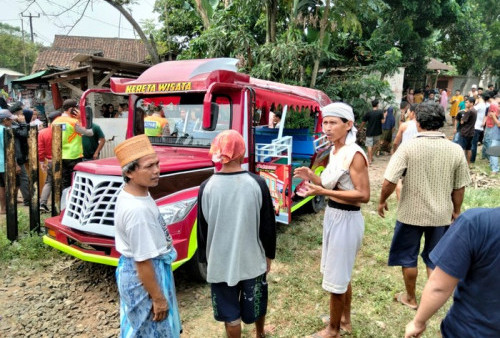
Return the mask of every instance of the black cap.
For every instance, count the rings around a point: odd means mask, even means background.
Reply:
[[[22,102],[17,102],[15,103],[9,107],[9,111],[12,113],[14,113],[18,111],[23,109],[23,105]]]
[[[51,112],[48,116],[50,122],[54,121],[57,117],[61,116],[62,113],[59,111],[53,111],[55,112]]]
[[[73,99],[68,99],[64,101],[62,107],[63,110],[66,111],[71,108],[76,107],[78,106],[77,101]]]

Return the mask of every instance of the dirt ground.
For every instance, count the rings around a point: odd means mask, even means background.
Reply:
[[[119,332],[119,300],[114,274],[115,268],[84,262],[62,254],[58,258],[43,264],[44,266],[33,269],[28,268],[10,267],[0,272],[0,337],[116,337]],[[181,268],[175,274],[178,301],[183,322],[184,337],[216,337],[222,335],[222,327],[213,320],[210,309],[211,305],[210,294],[208,286],[190,280],[189,275]],[[380,187],[389,155],[376,157],[369,171],[372,186],[376,191]],[[202,308],[209,311],[190,311],[194,307]],[[198,317],[200,313],[207,318]]]
[[[42,261],[42,265],[35,268],[14,264],[0,271],[0,337],[116,337],[119,332],[119,299],[114,274],[115,269],[111,267],[83,262],[62,254],[49,261]],[[177,294],[184,331],[183,337],[216,337],[222,335],[222,326],[212,319],[209,286],[191,281],[189,275],[180,268],[175,274]],[[384,171],[390,156],[383,155],[376,157],[369,171],[371,185],[373,194],[379,193]],[[281,266],[275,266],[275,271],[279,270]],[[449,126],[446,131],[450,133]]]

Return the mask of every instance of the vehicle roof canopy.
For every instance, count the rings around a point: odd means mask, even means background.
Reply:
[[[111,78],[111,92],[124,95],[135,94],[156,94],[176,92],[201,91],[206,91],[213,82],[245,85],[253,88],[257,93],[257,105],[261,106],[266,101],[278,104],[280,100],[276,96],[277,92],[316,101],[319,107],[323,107],[331,102],[327,95],[319,90],[252,78],[248,75],[237,72],[237,59],[229,58],[186,60],[164,62],[153,66],[147,70],[136,79],[118,78]],[[292,104],[307,105],[307,101],[302,102],[298,99]]]

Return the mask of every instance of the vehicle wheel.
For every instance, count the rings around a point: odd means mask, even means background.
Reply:
[[[194,280],[201,282],[206,282],[207,276],[207,263],[202,263],[199,261],[198,250],[197,250],[191,259],[186,263],[186,267],[189,274]]]
[[[317,213],[324,209],[326,205],[325,198],[326,197],[319,195],[321,196],[314,196],[312,200],[309,202],[310,210],[315,213]]]

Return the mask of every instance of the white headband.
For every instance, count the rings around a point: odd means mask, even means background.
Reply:
[[[344,118],[350,121],[354,122],[355,120],[353,111],[351,106],[345,103],[339,102],[334,102],[322,108],[322,117],[324,118],[329,116],[334,117]],[[346,141],[346,145],[356,142],[356,136],[357,130],[353,125],[351,129],[347,135]]]

